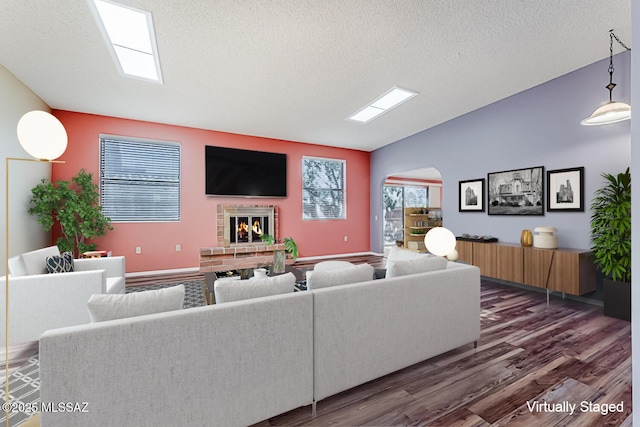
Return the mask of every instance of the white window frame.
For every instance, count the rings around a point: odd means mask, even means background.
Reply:
[[[347,179],[346,160],[342,159],[328,158],[308,156],[302,156],[302,167],[301,171],[302,179],[302,220],[347,220]],[[324,188],[320,190],[338,191],[342,191],[342,203],[343,205],[341,215],[336,217],[326,216],[322,216],[312,217],[306,214],[305,213],[305,191],[310,190],[304,186],[305,182],[304,178],[305,168],[305,161],[311,160],[335,163],[340,163],[342,167],[342,189]]]
[[[180,222],[181,216],[181,144],[177,142],[153,140],[122,136],[106,135],[100,134],[99,139],[99,166],[100,200],[105,215],[111,218],[112,223],[168,222]],[[175,165],[168,169],[172,172],[177,172],[178,176],[168,177],[166,171],[159,171],[158,175],[166,175],[160,179],[141,179],[141,174],[132,173],[128,177],[125,168],[119,173],[113,173],[111,177],[105,175],[105,165],[103,161],[106,154],[104,150],[107,143],[116,144],[129,144],[130,151],[134,153],[128,153],[130,161],[136,162],[136,159],[148,157],[149,151],[154,149],[157,154],[159,146],[166,146],[177,147],[177,151],[171,150],[165,153],[170,156],[177,155],[177,171]],[[140,195],[132,197],[142,199],[151,195],[159,206],[166,207],[167,203],[166,199],[156,201],[155,196],[165,196],[172,193],[157,189],[159,188],[168,188],[173,190],[170,210],[158,209],[147,209],[142,213],[136,212],[137,205],[129,205],[125,202],[121,202],[120,208],[110,205],[110,191],[116,191],[116,198],[118,194],[117,190],[119,183],[125,191],[135,191],[135,185],[140,186]],[[152,162],[141,162],[141,166],[153,167]],[[135,145],[139,147],[140,154],[135,154]],[[122,214],[114,213],[114,209],[120,209]],[[176,158],[170,157],[171,161],[175,162]]]

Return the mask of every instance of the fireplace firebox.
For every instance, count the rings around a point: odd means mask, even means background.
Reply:
[[[274,234],[274,207],[225,207],[224,212],[224,238],[231,245],[238,245],[256,243],[262,243],[261,236],[264,234]]]

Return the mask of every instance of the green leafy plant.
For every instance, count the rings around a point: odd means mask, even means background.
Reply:
[[[616,281],[631,282],[631,179],[629,167],[625,172],[614,175],[603,173],[602,177],[606,180],[606,185],[596,191],[591,204],[591,248],[597,267],[607,276]]]
[[[283,243],[286,251],[290,253],[293,260],[295,261],[298,257],[299,254],[297,245],[294,239],[291,237],[276,240],[274,236],[267,234],[262,234],[260,237],[265,244],[269,245],[273,245],[277,243]]]
[[[57,239],[56,243],[61,252],[72,251],[76,257],[81,253],[94,250],[98,246],[94,243],[88,243],[88,240],[105,235],[107,230],[112,230],[110,219],[103,214],[99,201],[98,185],[92,182],[92,175],[83,169],[69,181],[59,180],[54,184],[45,179],[32,190],[31,208],[27,212],[38,217],[38,223],[42,225],[46,231],[50,231],[55,224],[59,224],[62,235]]]

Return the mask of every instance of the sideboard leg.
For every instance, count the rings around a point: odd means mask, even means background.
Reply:
[[[316,408],[316,403],[318,403],[314,400],[312,403],[312,417],[315,417],[317,415]]]
[[[474,341],[474,349],[477,348],[478,342],[476,341],[478,340]]]

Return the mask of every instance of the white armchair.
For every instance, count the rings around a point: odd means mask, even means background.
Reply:
[[[48,255],[59,255],[58,247],[54,246],[23,254],[10,260],[9,270],[9,343],[36,342],[45,330],[90,323],[87,303],[92,294],[123,294],[125,290],[125,260],[123,256],[74,260],[74,272],[47,274],[45,260]],[[5,307],[6,275],[0,278],[0,343],[5,343]]]

